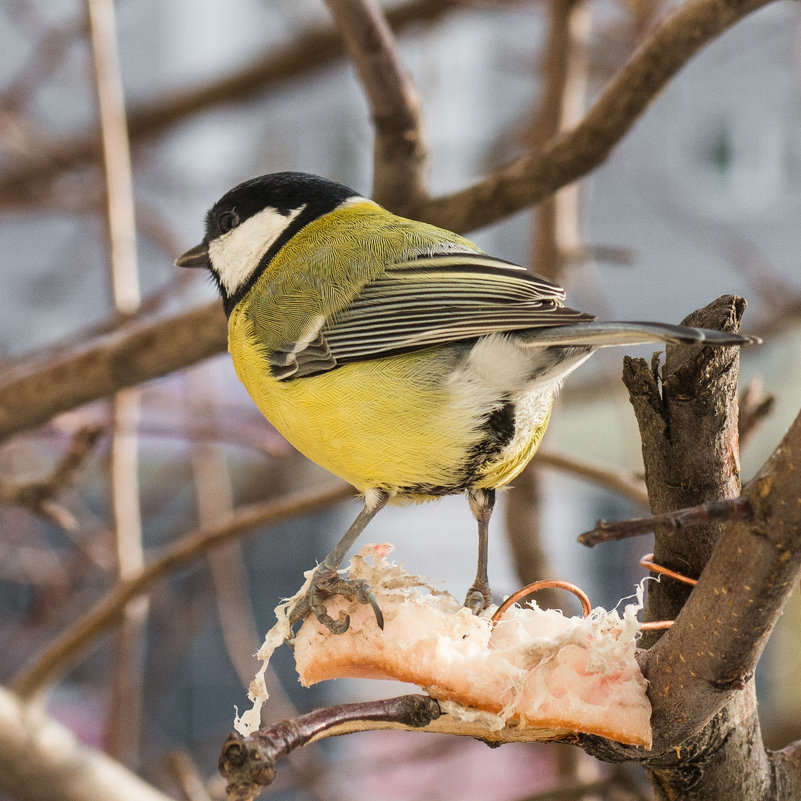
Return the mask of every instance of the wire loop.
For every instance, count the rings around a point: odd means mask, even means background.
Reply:
[[[518,601],[540,590],[553,587],[568,590],[578,597],[581,603],[584,617],[588,616],[591,611],[591,604],[587,594],[577,586],[569,582],[560,580],[540,580],[525,586],[509,596],[498,608],[492,616],[491,621],[493,627],[497,624],[508,609]]]

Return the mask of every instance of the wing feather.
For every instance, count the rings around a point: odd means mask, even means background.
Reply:
[[[282,379],[313,375],[349,362],[386,356],[495,333],[591,321],[594,317],[563,306],[564,289],[542,277],[531,274],[523,268],[485,255],[466,253],[428,256],[390,266],[384,274],[365,285],[346,307],[326,320],[307,343],[287,343],[271,362],[275,376]]]

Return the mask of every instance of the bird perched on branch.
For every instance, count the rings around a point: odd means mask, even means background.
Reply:
[[[535,454],[547,426],[554,397],[563,379],[599,347],[657,342],[730,346],[757,342],[756,337],[659,323],[595,322],[593,316],[563,306],[563,288],[516,265],[485,254],[472,242],[447,230],[397,216],[345,186],[308,174],[286,172],[256,177],[230,190],[208,211],[204,241],[176,259],[179,266],[208,268],[220,292],[229,322],[229,349],[238,375],[262,413],[298,450],[363,493],[365,507],[334,549],[317,568],[307,595],[294,607],[294,623],[310,611],[335,633],[347,629],[348,618],[331,619],[324,603],[333,594],[348,594],[373,605],[380,626],[383,618],[369,586],[339,577],[338,569],[351,546],[375,514],[391,500],[423,500],[464,491],[478,524],[479,548],[477,575],[464,603],[478,613],[491,602],[487,571],[487,536],[496,490],[513,480]]]

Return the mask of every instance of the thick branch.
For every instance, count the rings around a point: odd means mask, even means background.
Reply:
[[[46,356],[31,362],[24,362],[1,378],[0,385],[0,440],[18,432],[38,426],[58,414],[93,400],[109,396],[116,391],[176,371],[224,350],[227,342],[226,321],[220,304],[216,302],[168,319],[144,319],[75,347],[61,350],[53,357]]]
[[[640,427],[645,471],[652,513],[660,514],[704,503],[737,497],[740,493],[738,451],[737,379],[739,362],[737,349],[668,348],[661,384],[655,366],[650,367],[641,359],[624,361],[624,376]],[[677,531],[670,527],[658,529],[654,547],[654,560],[659,564],[696,579],[709,558],[720,531],[720,524],[713,522]],[[684,324],[737,331],[746,304],[741,299],[725,296],[686,318]],[[650,588],[646,620],[675,619],[686,600],[689,590],[672,582],[663,582]],[[643,640],[646,647],[660,635],[652,633]]]
[[[566,454],[548,450],[542,450],[537,453],[536,462],[538,466],[549,467],[586,479],[621,495],[640,506],[647,506],[648,499],[642,478],[622,469],[614,469],[600,463]]]
[[[648,654],[642,667],[651,684],[654,734],[665,749],[680,743],[720,710],[732,696],[742,691],[753,675],[759,657],[801,571],[801,504],[797,503],[801,481],[801,413],[774,452],[743,492],[752,509],[751,520],[734,522],[724,530],[696,586],[675,623]]]
[[[11,693],[0,687],[0,789],[10,797],[32,801],[154,801],[173,801],[105,754],[83,744],[62,724],[47,716],[39,704],[24,704]]]
[[[449,229],[464,232],[487,225],[537,202],[601,164],[665,85],[700,49],[748,14],[772,0],[688,0],[663,21],[609,85],[579,124],[541,150],[521,158],[477,184],[455,193],[423,204],[415,213],[420,218]]]
[[[392,31],[376,0],[327,0],[329,8],[356,69],[368,100],[375,129],[373,199],[400,211],[407,206],[411,207],[420,199],[427,197],[425,182],[427,151],[422,132],[421,102],[415,86],[400,60]]]
[[[657,527],[655,546],[663,555],[656,560],[690,576],[701,575],[688,600],[683,585],[667,580],[651,585],[646,617],[651,620],[670,608],[678,615],[674,624],[642,657],[641,666],[650,683],[654,751],[644,760],[659,798],[685,801],[775,798],[779,785],[797,787],[795,760],[766,752],[762,744],[752,677],[759,658],[801,570],[801,506],[795,502],[801,482],[801,414],[784,439],[741,496],[751,509],[750,517],[730,520],[724,525],[704,524],[680,531],[673,527]],[[640,425],[647,482],[654,512],[709,500],[732,498],[738,491],[736,379],[738,362],[731,352],[669,348],[660,386],[657,370],[640,360],[626,362],[625,377]],[[744,305],[736,298],[723,298],[688,318],[689,324],[736,329]]]

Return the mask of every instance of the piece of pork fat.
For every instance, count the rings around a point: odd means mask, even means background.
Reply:
[[[650,707],[645,682],[634,657],[639,624],[636,616],[642,605],[642,591],[637,591],[638,602],[627,605],[622,613],[595,608],[586,618],[567,617],[557,610],[511,607],[494,628],[489,618],[494,610],[489,608],[480,618],[473,615],[455,599],[387,560],[391,545],[367,545],[353,558],[347,574],[370,582],[386,620],[383,631],[378,628],[372,608],[340,596],[327,601],[328,613],[336,619],[340,611],[350,615],[350,628],[343,634],[333,634],[310,615],[303,623],[293,643],[299,680],[306,686],[328,679],[348,677],[397,680],[416,684],[442,703],[445,713],[473,720],[478,712],[491,730],[512,726],[542,730],[541,740],[576,732],[599,735],[624,743],[651,747]],[[286,603],[277,610],[279,621],[259,655],[268,658],[277,641],[275,632],[285,626]],[[251,698],[259,708],[265,697],[259,693],[258,678],[251,687]],[[247,712],[238,723],[247,722]]]

